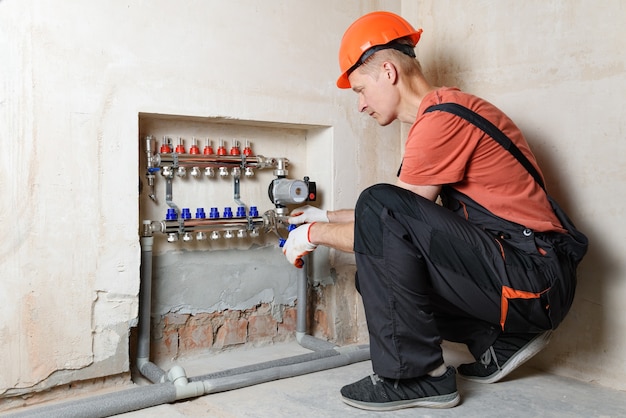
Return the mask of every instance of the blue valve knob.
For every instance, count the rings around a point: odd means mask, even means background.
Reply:
[[[226,218],[231,218],[233,217],[232,208],[230,207],[226,207],[224,208],[223,217]]]
[[[166,220],[177,220],[178,216],[176,210],[173,208],[168,208],[167,211],[166,216]]]
[[[249,216],[252,217],[257,217],[259,216],[259,212],[258,211],[257,206],[251,206],[249,210]]]
[[[205,213],[204,208],[197,208],[195,218],[198,219],[204,219],[206,218],[206,214]]]
[[[191,219],[191,215],[190,210],[189,208],[184,208],[182,209],[181,218],[184,219]]]
[[[236,217],[241,218],[246,217],[246,211],[244,206],[239,206],[237,209]]]
[[[217,207],[212,207],[210,210],[209,218],[212,219],[216,219],[220,217],[219,212]]]
[[[297,228],[298,226],[299,225],[291,224],[290,224],[287,229],[290,232]],[[283,247],[286,241],[287,240],[283,238],[279,238],[279,247]]]

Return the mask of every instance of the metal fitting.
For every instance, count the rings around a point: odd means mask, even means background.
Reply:
[[[191,171],[191,176],[195,178],[199,178],[201,175],[201,171],[199,167],[193,167]]]

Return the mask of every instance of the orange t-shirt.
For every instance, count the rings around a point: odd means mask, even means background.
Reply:
[[[565,232],[552,210],[545,192],[521,164],[506,150],[484,132],[462,118],[447,112],[423,112],[431,105],[452,102],[462,105],[480,114],[505,133],[543,176],[522,133],[505,114],[487,101],[463,92],[456,88],[441,88],[426,95],[421,103],[416,120],[409,132],[399,178],[403,182],[414,185],[449,185],[468,196],[497,216],[540,232],[552,231]]]

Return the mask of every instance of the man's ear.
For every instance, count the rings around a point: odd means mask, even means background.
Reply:
[[[396,84],[398,79],[398,72],[396,66],[392,62],[386,61],[382,63],[383,71],[383,76],[384,76],[386,80],[390,81],[391,84]]]

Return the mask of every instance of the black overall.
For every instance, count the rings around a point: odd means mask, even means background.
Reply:
[[[578,245],[570,235],[553,233],[539,234],[493,215],[464,195],[449,187],[442,189],[443,207],[408,190],[387,184],[379,184],[366,189],[360,196],[355,209],[355,234],[354,249],[357,263],[356,286],[363,299],[370,338],[370,349],[374,372],[386,378],[408,378],[422,376],[444,363],[440,344],[442,339],[466,344],[477,359],[502,332],[534,333],[556,328],[571,306],[576,284],[576,261],[570,255],[570,247]]]

